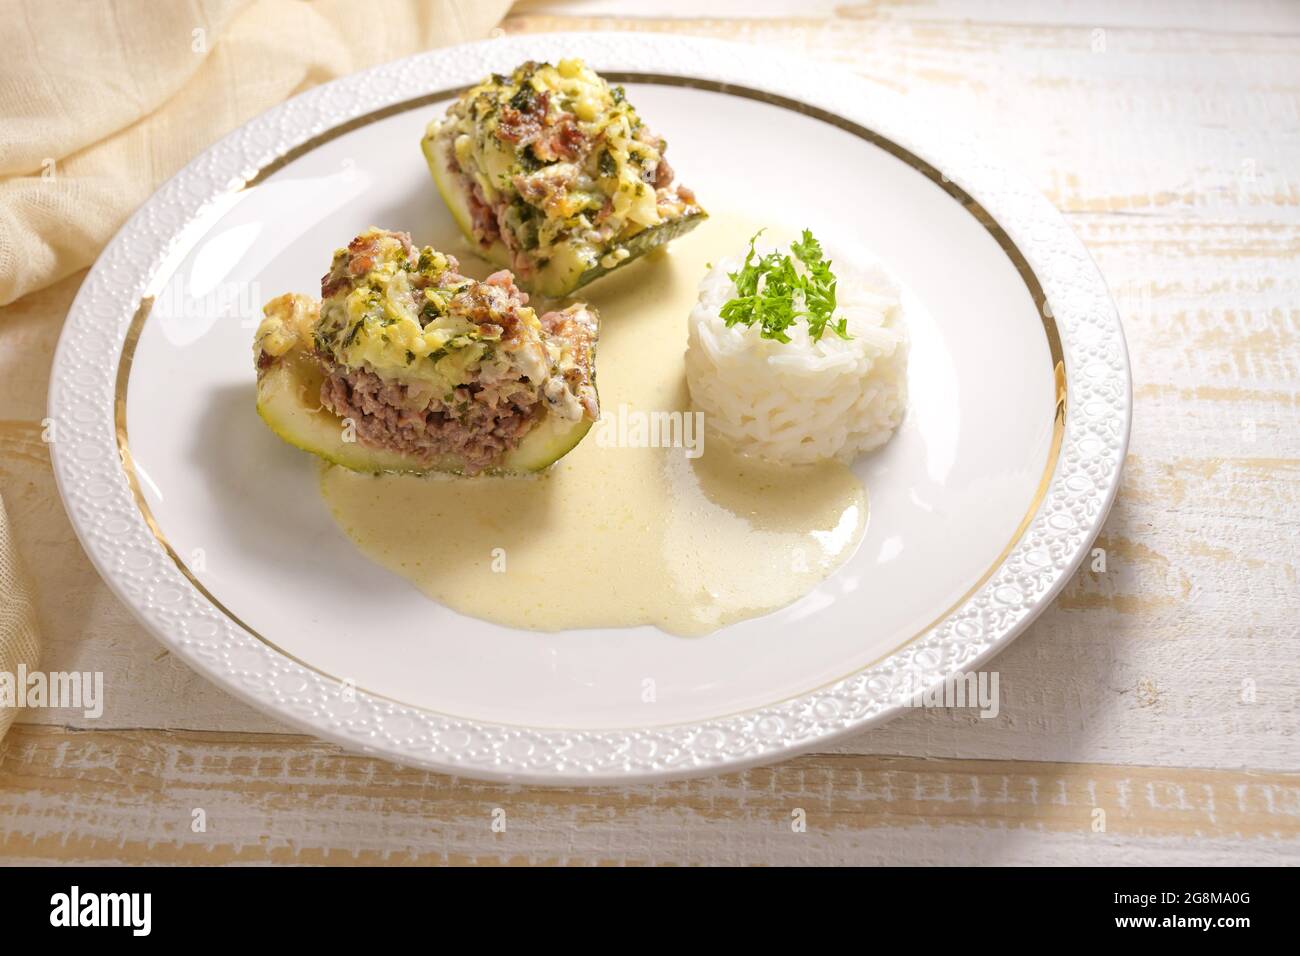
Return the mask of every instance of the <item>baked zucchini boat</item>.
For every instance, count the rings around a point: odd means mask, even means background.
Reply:
[[[538,317],[506,270],[479,282],[459,274],[456,259],[428,247],[416,249],[406,234],[372,228],[335,253],[329,272],[322,279],[321,301],[299,294],[285,294],[268,302],[254,340],[258,413],[283,440],[346,468],[369,472],[527,473],[544,469],[576,446],[600,414],[593,367],[599,317],[582,303]]]
[[[436,185],[463,233],[490,261],[513,270],[521,283],[543,296],[560,297],[689,231],[707,216],[690,189],[674,182],[675,176],[665,157],[667,143],[645,126],[619,86],[612,86],[576,58],[554,64],[526,62],[508,77],[496,74],[464,93],[443,118],[431,122],[421,143]]]

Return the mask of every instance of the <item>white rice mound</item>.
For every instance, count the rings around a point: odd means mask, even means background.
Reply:
[[[851,261],[827,249],[837,281],[837,318],[844,315],[850,339],[843,339],[828,327],[817,342],[812,341],[803,318],[788,330],[789,344],[761,337],[759,325],[727,327],[718,312],[737,292],[727,273],[738,271],[743,261],[740,257],[719,261],[703,279],[698,302],[690,314],[686,372],[694,407],[704,413],[706,426],[730,441],[739,451],[779,463],[801,464],[834,458],[847,462],[886,443],[901,422],[907,403],[906,383],[908,344],[898,285],[880,263]]]

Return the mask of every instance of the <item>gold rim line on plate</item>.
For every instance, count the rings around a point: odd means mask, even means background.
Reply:
[[[602,75],[613,82],[683,87],[750,99],[812,117],[851,134],[887,152],[944,190],[985,228],[1012,263],[1031,296],[1043,326],[1052,363],[1055,392],[1052,435],[1045,467],[1027,510],[1009,541],[990,566],[964,594],[923,628],[881,656],[821,685],[764,705],[772,706],[816,692],[869,668],[925,635],[969,600],[991,578],[1021,540],[1045,498],[1058,463],[1066,420],[1067,387],[1064,357],[1059,331],[1038,277],[1004,228],[971,196],[936,167],[879,133],[831,112],[778,94],[725,82],[654,73],[610,71]],[[337,683],[342,679],[294,655],[246,623],[211,592],[187,566],[166,537],[143,494],[129,447],[127,428],[127,394],[134,353],[155,300],[151,293],[139,301],[124,340],[115,383],[115,433],[121,462],[131,494],[149,529],[183,576],[221,613],[247,633],[292,661]],[[332,127],[281,154],[228,192],[233,193],[253,189],[296,160],[336,138],[379,121],[455,97],[470,87],[460,86],[395,103]],[[423,710],[430,709],[358,686],[368,696]],[[175,271],[153,275],[148,288],[161,292]],[[740,711],[701,719],[724,719]],[[578,728],[549,727],[541,729],[561,731]]]

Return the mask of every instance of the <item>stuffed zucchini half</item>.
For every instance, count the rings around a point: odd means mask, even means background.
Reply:
[[[289,293],[268,302],[254,340],[258,413],[283,440],[346,468],[369,472],[527,473],[543,469],[575,447],[599,415],[594,366],[598,321],[595,311],[580,303],[539,317],[505,270],[479,282],[459,274],[457,260],[431,248],[415,249],[407,235],[372,228],[335,253],[330,270],[322,280],[322,300]]]
[[[558,298],[692,229],[707,216],[690,189],[674,183],[674,174],[665,157],[667,143],[645,126],[619,86],[611,86],[578,59],[568,59],[553,65],[528,61],[508,76],[494,75],[464,93],[443,118],[431,122],[421,144],[436,185],[464,235],[490,261],[513,270],[521,283],[538,294]]]

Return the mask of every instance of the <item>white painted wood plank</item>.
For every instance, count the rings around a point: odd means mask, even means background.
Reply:
[[[545,789],[475,783],[404,769],[373,758],[339,754],[325,745],[217,734],[78,734],[20,729],[0,746],[0,858],[12,861],[72,860],[96,863],[531,863],[892,864],[1233,862],[1242,864],[1295,862],[1300,856],[1300,776],[880,757],[819,757],[709,779],[613,790]],[[195,811],[202,811],[204,830],[194,831]]]
[[[940,0],[846,3],[833,0],[716,0],[707,4],[692,0],[659,0],[649,3],[620,0],[521,0],[511,9],[515,15],[542,15],[576,17],[618,17],[692,20],[717,19],[744,21],[769,18],[838,18],[877,21],[985,22],[1058,27],[1074,26],[1156,30],[1193,30],[1220,33],[1300,33],[1300,10],[1288,0],[1235,0],[1229,4],[1218,0],[1062,0]]]

